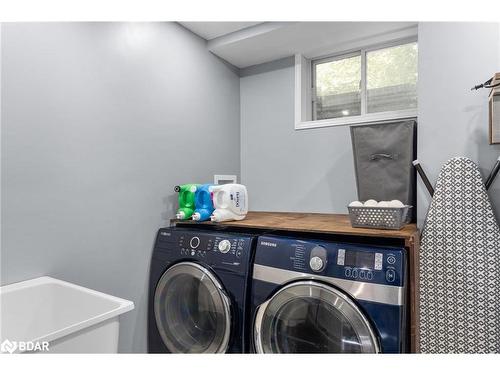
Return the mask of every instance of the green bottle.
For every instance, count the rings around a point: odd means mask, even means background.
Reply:
[[[185,185],[175,186],[174,191],[179,193],[178,197],[179,207],[176,214],[176,218],[180,220],[186,220],[191,218],[195,208],[195,193],[199,184],[183,184]]]

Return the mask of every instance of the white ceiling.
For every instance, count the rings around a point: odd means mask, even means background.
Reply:
[[[259,22],[178,22],[196,34],[207,40],[208,40],[243,29],[261,23]]]
[[[351,49],[361,43],[374,44],[379,39],[384,39],[384,35],[390,34],[394,39],[416,34],[417,23],[413,22],[264,22],[260,23],[252,22],[183,22],[182,24],[192,31],[208,40],[207,46],[210,51],[239,68],[243,68],[289,56],[299,53],[307,57],[317,57],[327,51],[331,53]]]

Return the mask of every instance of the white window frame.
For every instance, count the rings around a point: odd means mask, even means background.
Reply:
[[[318,56],[312,58],[308,58],[300,54],[295,54],[295,130],[299,130],[335,126],[345,126],[358,125],[376,122],[387,122],[399,119],[409,119],[416,118],[418,113],[418,108],[412,109],[371,113],[367,113],[366,92],[366,53],[372,51],[392,47],[409,43],[418,42],[416,30],[409,30],[412,35],[383,41],[379,40],[375,43],[370,44]],[[314,65],[320,63],[346,58],[358,55],[361,54],[361,115],[343,117],[319,120],[313,120],[313,97],[315,90],[313,86],[314,80]]]

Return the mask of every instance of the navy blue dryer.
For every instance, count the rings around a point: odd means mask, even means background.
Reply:
[[[405,352],[407,347],[406,296],[406,258],[404,248],[382,247],[271,236],[262,236],[258,239],[255,255],[252,288],[253,345],[255,351],[263,353],[313,353],[317,352],[336,353],[396,353]]]
[[[165,228],[158,231],[152,259],[150,273],[148,324],[148,352],[153,353],[220,353],[227,352],[240,353],[244,351],[246,335],[245,328],[248,313],[247,308],[249,293],[252,252],[255,239],[253,235],[177,228]]]

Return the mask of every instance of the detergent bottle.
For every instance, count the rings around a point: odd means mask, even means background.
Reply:
[[[212,193],[213,204],[215,209],[210,217],[211,221],[217,222],[235,220],[240,220],[244,219],[248,211],[248,196],[246,186],[239,184],[223,184],[225,185],[213,186],[209,189]]]
[[[193,213],[195,206],[195,193],[199,185],[195,184],[183,184],[185,185],[175,186],[174,191],[179,193],[178,197],[179,207],[176,214],[176,218],[180,220],[185,220],[190,219]]]
[[[197,187],[195,194],[195,210],[192,216],[192,220],[197,221],[205,221],[210,219],[210,217],[214,210],[211,193],[208,189],[214,185],[209,184],[205,184]]]

